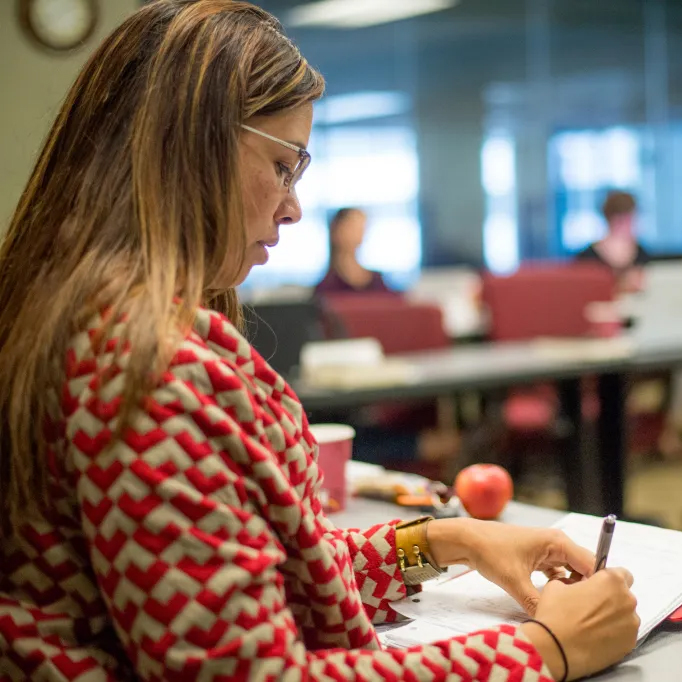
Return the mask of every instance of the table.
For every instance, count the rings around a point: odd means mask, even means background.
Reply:
[[[682,659],[682,629],[672,624],[663,624],[650,635],[647,640],[620,665],[589,679],[603,682],[678,682],[682,677],[679,666]],[[345,511],[329,516],[338,527],[366,527],[397,518],[407,519],[418,516],[392,504],[357,498],[349,500],[348,507]],[[538,526],[548,526],[560,519],[563,513],[513,502],[508,505],[501,520],[519,525]]]
[[[472,390],[487,391],[543,381],[557,382],[562,401],[563,415],[570,427],[564,468],[569,506],[571,510],[623,514],[624,468],[626,450],[625,407],[627,377],[633,373],[673,367],[682,364],[682,346],[652,349],[638,348],[628,337],[615,339],[543,340],[508,343],[490,343],[397,357],[410,368],[410,380],[398,384],[377,386],[366,385],[343,389],[318,388],[299,381],[293,384],[306,410],[351,408],[386,400],[405,400],[438,396]],[[588,465],[583,459],[585,450],[582,446],[580,378],[596,374],[601,408],[598,423],[598,465],[601,499],[594,501],[586,499]]]

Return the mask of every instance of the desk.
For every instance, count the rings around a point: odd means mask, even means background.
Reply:
[[[409,366],[412,375],[409,381],[400,384],[375,386],[368,385],[342,389],[313,387],[302,381],[294,382],[293,386],[307,410],[357,406],[385,400],[409,400],[447,394],[453,391],[470,390],[486,390],[548,380],[575,379],[587,374],[596,374],[621,370],[630,358],[631,350],[628,346],[611,340],[589,341],[578,340],[564,343],[536,342],[485,343],[442,350],[407,354],[393,357]]]
[[[293,385],[306,410],[358,407],[384,400],[405,400],[438,396],[471,390],[491,390],[544,381],[558,382],[565,419],[571,426],[565,466],[565,473],[569,507],[577,512],[589,510],[584,477],[588,468],[582,460],[580,378],[589,375],[598,376],[601,407],[598,426],[598,465],[601,482],[601,500],[597,501],[601,512],[623,515],[624,469],[626,446],[625,421],[626,379],[632,373],[672,367],[682,364],[682,346],[649,350],[639,350],[625,338],[597,340],[537,341],[506,343],[489,343],[426,353],[409,354],[398,358],[411,367],[411,380],[396,385],[366,386],[344,389],[324,389],[313,387],[299,381]]]
[[[682,677],[680,666],[682,659],[682,629],[672,624],[664,624],[652,633],[646,641],[629,657],[617,667],[590,678],[600,682],[678,682]],[[348,510],[329,516],[338,527],[358,527],[362,528],[397,518],[410,518],[418,516],[391,504],[357,498],[349,500]],[[505,511],[502,520],[509,523],[532,526],[550,526],[562,517],[562,513],[555,511],[512,502]]]

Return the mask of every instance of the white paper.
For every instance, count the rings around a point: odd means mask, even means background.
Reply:
[[[635,578],[632,590],[638,601],[637,613],[642,620],[637,639],[642,639],[682,604],[682,532],[618,521],[615,529],[607,565],[613,567],[619,566],[627,568]],[[571,513],[555,524],[577,543],[592,549],[596,548],[602,522],[601,518]]]
[[[389,630],[385,630],[379,633],[379,638],[382,645],[392,648],[408,648],[412,646],[428,643],[447,640],[462,633],[455,632],[450,628],[443,627],[419,620]]]
[[[391,606],[400,614],[412,619],[418,619],[421,623],[450,630],[450,636],[465,634],[472,631],[495,627],[505,623],[520,623],[528,617],[512,598],[498,586],[488,581],[476,572],[468,572],[462,576],[443,583],[438,588],[417,594],[395,603]],[[543,574],[533,575],[533,581],[539,588],[547,582]]]
[[[528,618],[519,605],[500,588],[473,571],[460,577],[444,582],[437,587],[392,604],[395,611],[418,621],[390,632],[387,641],[402,646],[427,643],[477,630],[498,626],[505,623],[518,623]],[[634,576],[633,591],[638,601],[638,613],[642,621],[637,640],[642,641],[651,630],[682,604],[682,532],[617,521],[607,565],[626,567]],[[602,518],[570,513],[555,525],[560,528],[578,544],[596,550]],[[543,574],[533,574],[533,583],[540,588],[547,582]]]

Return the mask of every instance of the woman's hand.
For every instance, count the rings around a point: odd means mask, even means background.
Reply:
[[[485,577],[503,588],[518,601],[529,614],[549,627],[562,644],[568,661],[570,681],[591,674],[619,661],[635,646],[640,621],[636,613],[636,599],[630,590],[632,575],[624,569],[604,569],[593,575],[595,558],[592,552],[577,545],[558,529],[535,529],[470,519],[432,520],[427,526],[427,538],[432,558],[441,566],[459,563],[475,568]],[[555,679],[561,679],[564,674],[564,664],[555,642],[541,626],[531,622],[523,624],[521,628],[540,653]],[[534,571],[542,571],[551,578],[540,594],[529,578]]]
[[[572,680],[590,675],[618,662],[633,649],[636,643],[640,620],[635,611],[636,600],[629,588],[632,584],[632,576],[627,570],[615,568],[602,570],[588,579],[572,584],[564,584],[560,581],[550,581],[544,589],[534,617],[550,628],[563,647],[568,664],[568,679]],[[544,629],[534,622],[522,624],[521,628],[539,652],[555,679],[562,679],[565,666],[555,643]]]
[[[487,579],[501,587],[515,599],[529,615],[534,615],[541,595],[531,581],[531,573],[541,571],[551,578],[568,578],[569,573],[587,577],[593,573],[595,558],[592,552],[579,546],[559,530],[528,528],[471,519],[444,519],[431,521],[427,527],[427,537],[432,557],[441,566],[462,563],[476,570]]]

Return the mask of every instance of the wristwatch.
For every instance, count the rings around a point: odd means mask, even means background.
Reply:
[[[420,584],[428,580],[438,577],[448,569],[442,568],[433,560],[429,550],[426,531],[427,525],[434,517],[428,516],[411,521],[401,522],[396,527],[396,548],[398,559],[398,563],[405,584],[409,586]]]

